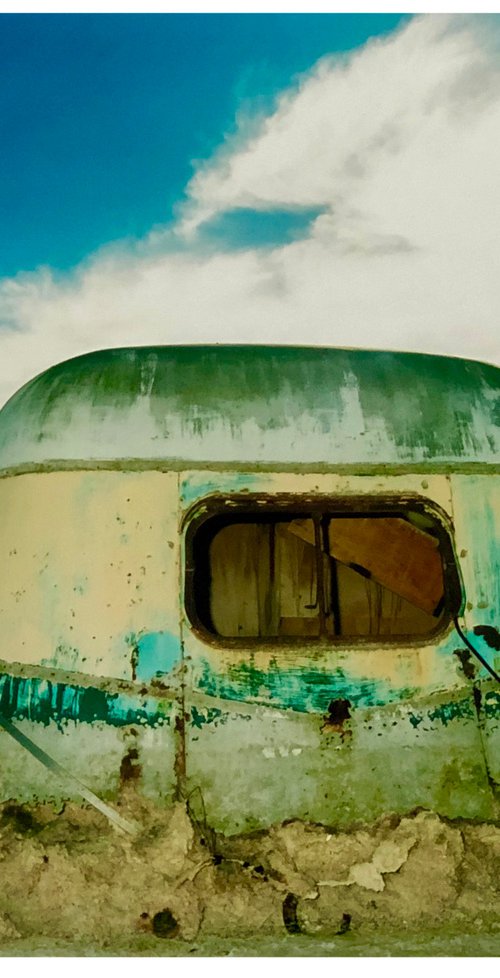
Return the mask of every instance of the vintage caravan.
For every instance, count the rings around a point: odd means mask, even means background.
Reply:
[[[486,364],[439,356],[338,349],[230,346],[120,348],[82,356],[47,370],[12,397],[0,413],[0,628],[0,800],[37,801],[79,796],[75,779],[116,810],[124,785],[163,805],[176,798],[201,798],[210,826],[227,833],[248,831],[294,817],[339,827],[422,806],[452,818],[492,818],[498,777],[500,576],[499,428],[500,370]]]

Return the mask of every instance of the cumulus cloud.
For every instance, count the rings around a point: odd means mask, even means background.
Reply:
[[[278,99],[273,112],[255,129],[245,123],[192,178],[175,227],[155,229],[140,245],[104,250],[62,279],[46,269],[0,282],[0,400],[48,364],[97,347],[157,343],[210,342],[312,343],[446,353],[500,362],[498,257],[500,250],[500,80],[497,19],[433,15],[415,19],[391,36],[371,42],[350,56],[324,58]],[[272,213],[281,215],[282,236],[269,230]],[[235,231],[244,219],[246,231],[239,242]]]

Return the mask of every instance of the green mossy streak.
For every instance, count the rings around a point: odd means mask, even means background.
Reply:
[[[500,411],[500,372],[495,366],[449,357],[412,353],[304,347],[240,346],[146,347],[106,350],[81,356],[51,368],[24,386],[5,406],[0,415],[0,457],[3,466],[9,466],[9,445],[23,429],[33,445],[48,441],[58,444],[62,432],[72,429],[73,439],[85,441],[89,420],[86,415],[85,432],[78,427],[80,410],[91,411],[96,430],[111,416],[117,422],[116,456],[130,457],[127,447],[129,413],[139,404],[143,427],[147,415],[155,438],[167,444],[172,421],[178,420],[187,439],[200,437],[221,425],[224,431],[223,441],[244,441],[245,425],[251,420],[262,433],[296,433],[298,447],[293,451],[300,463],[300,441],[311,434],[304,418],[313,419],[318,448],[318,463],[330,459],[330,434],[347,418],[343,445],[350,461],[364,460],[365,433],[385,431],[387,440],[380,452],[380,464],[422,460],[498,462],[498,418]],[[150,457],[145,430],[144,457]],[[221,459],[233,457],[223,451]],[[342,462],[342,445],[337,461]]]

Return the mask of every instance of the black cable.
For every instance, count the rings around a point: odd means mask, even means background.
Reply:
[[[460,626],[457,618],[454,618],[453,621],[456,629],[460,637],[464,643],[473,654],[481,663],[495,680],[500,684],[500,675],[496,672],[476,649],[475,649],[466,636]]]

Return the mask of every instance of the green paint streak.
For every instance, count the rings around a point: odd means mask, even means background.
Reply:
[[[230,667],[225,675],[216,671],[204,660],[201,673],[195,680],[199,688],[209,695],[242,702],[257,700],[279,708],[308,713],[325,713],[332,699],[348,699],[354,707],[382,706],[408,700],[418,694],[416,688],[405,687],[395,688],[390,683],[379,680],[351,678],[340,668],[329,670],[309,668],[282,669],[274,662],[267,671],[257,669],[251,664],[245,663]]]
[[[72,721],[86,723],[103,722],[117,727],[135,724],[153,727],[171,723],[167,709],[152,698],[135,696],[128,694],[111,693],[94,687],[82,687],[35,678],[26,678],[0,674],[0,714],[9,719],[26,719],[47,725],[54,720],[60,727],[63,722]]]

